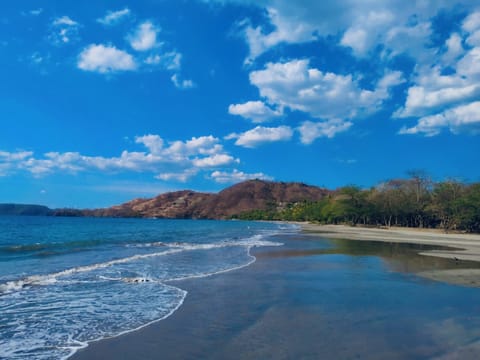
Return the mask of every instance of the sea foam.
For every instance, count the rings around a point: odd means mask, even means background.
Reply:
[[[72,267],[50,273],[31,275],[16,279],[11,279],[0,284],[0,321],[2,328],[0,339],[0,358],[33,359],[67,358],[90,342],[127,333],[168,317],[181,306],[187,294],[178,281],[206,277],[242,268],[254,262],[256,258],[249,253],[253,247],[278,246],[283,244],[268,240],[273,231],[259,232],[247,237],[225,235],[226,240],[211,242],[170,241],[135,242],[122,244],[123,248],[138,249],[139,253],[106,261]]]

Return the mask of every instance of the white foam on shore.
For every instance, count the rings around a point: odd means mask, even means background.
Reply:
[[[164,280],[164,282],[180,281],[198,278],[203,278],[212,276],[233,271],[241,269],[249,266],[256,261],[256,257],[251,254],[251,249],[259,245],[248,245],[247,248],[247,254],[250,259],[247,263],[234,267],[213,272],[186,276],[182,277],[172,278]],[[260,245],[263,246],[283,246],[283,243],[267,242],[270,244]]]
[[[172,309],[165,315],[157,319],[155,319],[142,325],[135,328],[126,330],[113,335],[104,337],[100,337],[95,339],[83,342],[70,339],[72,341],[78,343],[78,346],[74,346],[64,347],[64,348],[69,350],[69,354],[60,359],[65,360],[71,357],[77,352],[82,349],[86,348],[91,343],[116,337],[124,335],[130,333],[138,331],[153,324],[166,319],[175,313],[183,304],[185,300],[188,293],[187,291],[173,286],[164,284],[164,285],[177,290],[181,291],[182,297],[176,306]]]
[[[138,330],[169,317],[181,307],[187,295],[187,291],[171,285],[166,284],[166,282],[207,277],[240,269],[248,266],[255,262],[256,258],[251,254],[251,249],[255,247],[272,246],[281,246],[281,243],[264,240],[265,236],[260,234],[244,239],[214,243],[199,244],[182,242],[160,245],[165,247],[165,251],[137,255],[90,265],[76,267],[45,275],[34,275],[0,284],[0,300],[2,295],[14,296],[15,301],[12,306],[7,305],[2,309],[10,313],[15,313],[17,305],[21,311],[39,313],[53,309],[61,303],[64,295],[66,301],[76,306],[98,306],[95,302],[89,304],[87,299],[82,298],[75,300],[75,292],[63,293],[62,285],[75,286],[79,284],[94,284],[99,281],[88,281],[64,278],[73,275],[91,272],[111,267],[115,265],[130,263],[135,261],[193,251],[202,251],[232,247],[246,248],[248,258],[245,263],[220,270],[164,279],[157,279],[147,276],[118,277],[102,275],[95,275],[100,279],[114,284],[120,282],[139,286],[138,295],[147,296],[150,286],[161,285],[160,292],[156,296],[167,296],[166,300],[157,304],[160,317],[135,327],[134,314],[122,318],[126,326],[129,322],[135,328],[119,331],[107,325],[106,330],[93,329],[87,333],[83,333],[83,328],[71,327],[66,327],[65,330],[70,330],[68,336],[64,332],[60,333],[52,340],[51,335],[44,333],[44,329],[41,325],[37,334],[38,338],[30,336],[25,338],[21,336],[12,338],[7,342],[3,341],[0,351],[0,357],[15,358],[43,359],[53,357],[52,353],[43,353],[47,347],[56,348],[55,357],[66,359],[70,357],[79,350],[87,347],[89,343],[115,337]],[[48,302],[43,303],[41,297],[36,304],[32,287],[53,286],[53,302],[51,306]],[[22,332],[26,335],[36,330],[23,329],[23,325],[14,318],[9,325],[15,328],[22,327]],[[82,341],[73,338],[79,334],[88,339]],[[88,338],[89,332],[97,333],[96,337]],[[48,293],[43,293],[43,298],[48,299]],[[26,297],[22,296],[23,291],[30,295]],[[23,300],[26,308],[20,308]],[[108,300],[104,305],[109,310]],[[64,341],[59,334],[65,334]],[[128,296],[123,300],[130,301]],[[160,314],[165,310],[167,314]],[[73,336],[72,331],[78,334]],[[112,287],[110,291],[116,291]]]
[[[174,248],[165,251],[146,254],[141,254],[119,259],[112,260],[107,262],[94,264],[85,266],[75,267],[54,273],[42,275],[33,275],[17,280],[9,281],[0,285],[0,295],[22,290],[34,285],[38,286],[54,284],[58,278],[80,273],[88,272],[113,266],[114,265],[123,264],[131,262],[160,256],[164,256],[177,253],[184,251],[199,250],[208,250],[220,248],[244,246],[246,247],[265,246],[276,246],[284,244],[261,240],[264,235],[255,235],[250,238],[244,240],[216,243],[199,244],[187,243],[173,243],[169,246]]]

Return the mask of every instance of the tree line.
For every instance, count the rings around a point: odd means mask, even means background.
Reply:
[[[265,210],[255,210],[243,213],[234,217],[246,220],[273,220],[296,221],[309,221],[327,224],[343,224],[390,227],[394,226],[424,228],[439,228],[449,231],[480,232],[480,183],[466,183],[455,180],[448,180],[440,182],[433,182],[423,172],[411,172],[409,178],[389,180],[369,189],[362,189],[355,185],[345,186],[333,192],[320,201],[306,201],[289,204],[269,204]]]

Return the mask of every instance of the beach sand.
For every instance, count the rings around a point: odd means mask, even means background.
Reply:
[[[451,293],[439,282],[435,282],[439,287],[428,285],[430,280],[413,280],[412,289],[403,287],[403,279],[414,275],[386,271],[366,280],[358,275],[362,271],[371,272],[372,266],[383,266],[372,257],[343,257],[339,255],[324,256],[320,261],[317,255],[326,249],[324,244],[313,241],[313,237],[426,243],[466,248],[459,255],[457,251],[426,252],[426,256],[480,256],[479,236],[448,235],[400,230],[384,230],[308,225],[303,225],[304,233],[285,241],[285,246],[252,249],[258,261],[243,269],[199,279],[177,281],[170,284],[189,291],[184,303],[171,317],[137,331],[114,338],[95,342],[73,356],[74,360],[117,359],[410,359],[416,358],[476,359],[479,352],[480,319],[469,320],[469,328],[465,328],[460,319],[445,310],[446,303],[453,308],[464,309],[463,301],[476,301],[476,289],[460,287],[459,304],[440,294]],[[431,280],[445,280],[445,276],[432,271]],[[462,269],[462,278],[472,279],[469,270]],[[431,306],[432,296],[446,302]],[[435,295],[425,294],[423,281],[427,281],[427,290]],[[454,275],[454,283],[460,275]]]
[[[421,255],[438,257],[457,260],[466,260],[480,262],[480,234],[467,234],[445,233],[439,230],[425,229],[399,228],[382,229],[376,228],[353,227],[342,225],[321,225],[306,223],[301,223],[304,233],[316,236],[320,235],[332,239],[344,239],[366,241],[378,241],[392,243],[405,243],[429,245],[436,245],[449,247],[452,249],[446,250],[432,250],[420,253]],[[480,269],[440,269],[416,273],[418,275],[434,280],[459,285],[476,287],[480,287]]]

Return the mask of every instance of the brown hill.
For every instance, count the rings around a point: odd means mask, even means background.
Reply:
[[[228,218],[248,211],[257,210],[265,210],[272,207],[276,208],[283,207],[288,204],[308,200],[320,200],[330,192],[324,189],[300,183],[269,182],[258,180],[251,180],[237,184],[222,191],[212,197],[205,203],[200,212],[201,217],[210,218]]]
[[[216,194],[208,193],[201,193],[188,190],[166,193],[151,199],[136,199],[126,203],[106,209],[88,210],[83,213],[88,216],[137,217],[207,219],[225,219],[252,210],[284,207],[288,204],[308,200],[319,200],[330,193],[328,190],[300,183],[271,182],[258,180],[250,180],[232,186]]]

